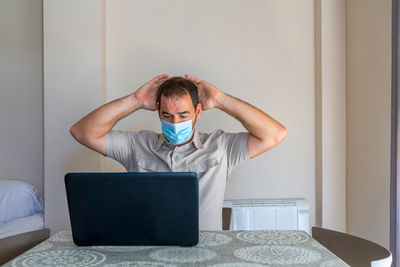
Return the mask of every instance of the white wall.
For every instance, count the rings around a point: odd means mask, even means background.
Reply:
[[[184,0],[158,1],[126,1],[107,1],[107,102],[133,92],[145,82],[158,74],[165,73],[182,76],[189,73],[211,82],[224,91],[258,107],[282,123],[288,130],[288,136],[281,144],[266,153],[239,166],[233,173],[227,187],[225,199],[250,198],[306,198],[310,205],[311,226],[315,224],[315,162],[314,85],[314,1],[284,1],[270,0],[236,1],[232,0],[220,1],[196,1],[188,2]],[[199,130],[209,132],[218,128],[236,132],[245,130],[239,122],[219,110],[211,110],[203,113],[198,125]],[[125,118],[116,125],[115,129],[131,130],[150,129],[160,132],[160,122],[156,112],[140,111]],[[116,171],[124,171],[123,166],[111,159],[107,159],[106,169]]]
[[[350,0],[346,2],[347,40],[347,192],[347,222],[348,232],[369,239],[389,248],[390,212],[390,171],[391,79],[391,0]]]
[[[315,96],[316,158],[316,225],[335,230],[346,232],[346,47],[345,36],[346,32],[345,23],[345,0],[315,0]]]
[[[67,172],[80,171],[100,171],[100,156],[76,142],[70,134],[69,130],[71,126],[83,116],[102,104],[101,75],[102,71],[101,64],[101,2],[96,0],[87,0],[83,1],[73,0],[66,1],[60,0],[44,0],[44,97],[45,171],[45,224],[54,232],[60,230],[70,228],[64,180],[64,176]]]
[[[43,194],[43,88],[42,17],[42,0],[36,0],[26,1],[22,0],[6,0],[0,2],[0,124],[0,179],[15,179],[22,180],[36,186],[41,194]]]
[[[173,75],[194,74],[213,83],[223,90],[262,109],[287,127],[289,134],[281,144],[264,154],[239,166],[233,174],[226,193],[226,199],[241,198],[305,198],[310,202],[310,224],[315,224],[315,154],[314,97],[314,1],[295,2],[269,1],[253,1],[249,4],[241,1],[194,2],[188,6],[186,1],[168,1],[168,7],[172,15],[165,12],[167,5],[157,1],[107,1],[106,43],[102,34],[101,1],[85,1],[84,5],[79,1],[54,1],[44,1],[45,65],[45,154],[46,218],[47,226],[55,231],[69,226],[63,180],[65,172],[77,170],[82,171],[123,170],[118,163],[107,160],[100,164],[101,156],[75,142],[69,134],[69,126],[101,104],[105,88],[106,96],[103,103],[128,94],[159,73],[167,72]],[[221,127],[228,131],[240,131],[245,129],[236,120],[217,110],[205,111],[198,128],[205,132]],[[132,130],[145,129],[161,130],[157,116],[147,111],[140,111],[119,122],[115,128]],[[105,50],[106,56],[105,66],[101,65]]]

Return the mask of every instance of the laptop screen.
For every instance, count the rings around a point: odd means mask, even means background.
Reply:
[[[104,245],[172,245],[189,246],[196,245],[198,241],[199,221],[199,195],[197,174],[192,172],[152,172],[140,173],[136,172],[116,173],[109,173],[82,172],[78,173],[66,173],[65,181],[72,232],[75,244],[83,246]]]

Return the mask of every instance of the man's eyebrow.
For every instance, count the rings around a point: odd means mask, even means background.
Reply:
[[[186,114],[190,114],[190,112],[188,111],[185,111],[181,112],[176,113],[180,115]],[[163,111],[162,113],[165,115],[172,115],[170,113]]]

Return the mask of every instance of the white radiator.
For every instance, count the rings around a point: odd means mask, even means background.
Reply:
[[[223,206],[232,208],[232,215],[231,219],[230,230],[303,230],[310,234],[309,225],[309,207],[308,202],[304,199],[246,199],[242,200],[225,200]]]

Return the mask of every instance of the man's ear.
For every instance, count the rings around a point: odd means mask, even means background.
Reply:
[[[198,120],[201,116],[202,110],[202,104],[200,103],[198,103],[196,109],[196,114]]]

